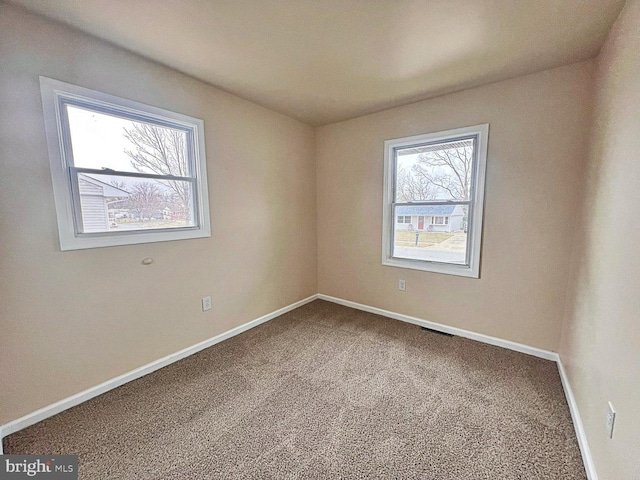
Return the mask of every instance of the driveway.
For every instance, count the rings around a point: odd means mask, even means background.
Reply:
[[[438,244],[427,247],[403,246],[395,246],[394,253],[394,257],[413,259],[442,262],[464,264],[466,259],[465,256],[467,236],[464,232],[456,232],[452,237]]]

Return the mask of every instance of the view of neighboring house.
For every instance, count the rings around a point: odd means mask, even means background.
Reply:
[[[422,205],[418,206],[398,206],[395,211],[396,213],[396,230],[412,230],[436,232],[452,232],[462,229],[464,225],[464,211],[462,205]]]
[[[109,205],[122,202],[129,198],[129,193],[123,190],[95,179],[85,174],[78,174],[78,183],[82,215],[83,232],[104,232],[110,229]]]
[[[169,208],[169,206],[165,206],[161,212],[163,220],[169,220],[173,221],[178,220],[184,220],[188,217],[183,210],[177,205],[173,205],[173,209]]]

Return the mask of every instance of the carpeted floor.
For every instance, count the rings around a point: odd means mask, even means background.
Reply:
[[[346,478],[494,479],[585,479],[585,473],[555,363],[457,337],[448,337],[407,324],[322,301],[315,301],[247,332],[5,438],[5,454],[51,453],[79,454],[80,479],[323,479]]]

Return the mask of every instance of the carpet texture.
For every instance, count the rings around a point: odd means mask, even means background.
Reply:
[[[586,479],[556,363],[457,337],[448,337],[390,319],[318,300],[226,341],[5,438],[6,454],[78,454],[80,479],[322,479],[345,478],[470,479]]]

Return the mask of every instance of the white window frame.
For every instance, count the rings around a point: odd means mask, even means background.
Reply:
[[[489,124],[483,124],[462,128],[388,140],[384,144],[384,171],[382,241],[382,265],[475,278],[480,277],[480,264],[487,153]],[[468,138],[475,138],[475,158],[471,181],[471,197],[469,203],[467,238],[467,255],[465,264],[458,264],[393,257],[395,183],[396,151],[409,147]],[[424,204],[446,204],[455,202],[424,202]],[[423,204],[422,202],[413,202],[412,204]]]
[[[40,81],[43,109],[61,250],[72,250],[209,237],[211,236],[204,136],[204,122],[199,119],[145,104],[44,77],[40,77]],[[68,122],[62,111],[66,103],[77,105],[104,113],[113,113],[132,120],[144,121],[169,127],[175,127],[187,131],[193,190],[193,216],[195,225],[177,228],[83,233],[78,212],[78,201],[74,201],[73,185],[77,168],[73,167]]]

